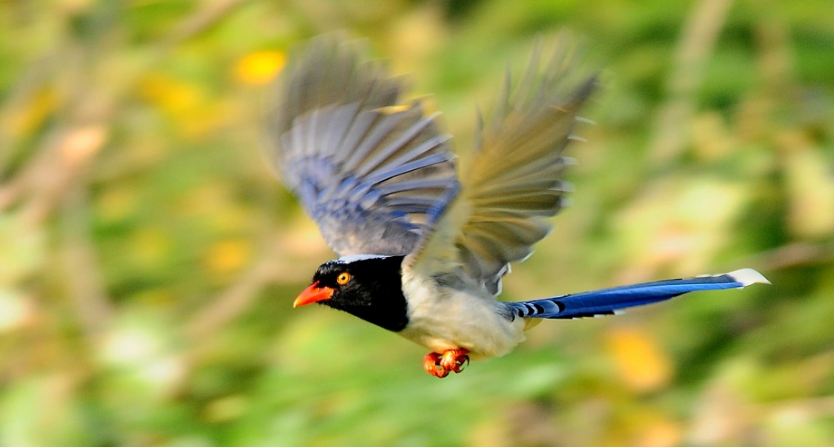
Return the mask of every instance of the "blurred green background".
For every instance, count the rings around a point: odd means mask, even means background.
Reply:
[[[0,0],[0,446],[497,446],[834,446],[834,10],[830,0],[682,1],[354,0],[214,1]],[[576,186],[572,207],[557,217],[557,230],[505,280],[505,299],[518,300],[642,281],[754,267],[774,283],[738,291],[700,293],[615,318],[545,322],[511,355],[470,365],[465,373],[439,381],[422,371],[424,349],[346,314],[316,307],[293,310],[290,304],[320,263],[333,257],[290,193],[270,175],[259,154],[269,86],[290,53],[312,35],[339,29],[366,39],[372,55],[388,59],[394,73],[410,73],[414,96],[430,94],[459,151],[469,150],[477,104],[488,110],[507,64],[518,72],[537,34],[551,35],[565,26],[581,37],[593,65],[603,67],[604,86],[584,115],[598,122],[579,131],[589,141],[570,148],[580,163],[568,176]]]

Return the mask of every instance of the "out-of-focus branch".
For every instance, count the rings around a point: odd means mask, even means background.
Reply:
[[[769,407],[772,412],[801,412],[806,414],[811,417],[826,418],[834,416],[834,397],[828,396],[798,400],[780,403]]]
[[[32,98],[48,79],[48,75],[54,71],[57,59],[54,51],[29,66],[25,72],[14,85],[0,106],[0,123],[4,123],[0,128],[0,180],[5,176],[6,165],[14,154],[14,149],[11,125],[12,117],[22,109],[25,103],[30,102]],[[0,209],[3,203],[0,199]]]
[[[791,52],[791,46],[788,27],[784,17],[780,12],[780,4],[771,0],[764,0],[758,5],[768,12],[756,23],[756,35],[760,50],[759,65],[764,78],[768,84],[769,90],[779,95],[793,92],[790,82],[794,76],[794,61]]]
[[[704,68],[726,19],[732,0],[702,0],[694,9],[687,22],[675,55],[675,65],[667,81],[668,99],[660,108],[653,127],[655,131],[651,147],[652,160],[657,163],[662,163],[675,157],[684,149],[688,139],[688,123],[693,113],[695,93],[703,80]]]
[[[33,196],[32,201],[44,200],[38,196],[50,187],[59,177],[63,178],[63,167],[59,165],[58,154],[61,142],[67,131],[64,125],[57,125],[56,128],[50,130],[41,139],[39,144],[25,165],[21,167],[14,177],[0,184],[0,211],[19,201],[26,194]],[[35,208],[40,208],[43,204],[38,204]]]
[[[108,327],[113,315],[113,310],[104,286],[89,231],[89,215],[86,185],[79,181],[72,186],[63,203],[62,211],[64,252],[63,256],[70,299],[87,336],[91,338],[99,334]]]
[[[240,275],[236,281],[215,297],[185,325],[185,334],[193,340],[200,340],[210,335],[246,311],[252,304],[260,291],[272,282],[279,281],[291,282],[308,276],[311,268],[315,267],[315,260],[327,255],[329,249],[318,237],[318,233],[314,233],[315,242],[308,241],[297,232],[289,231],[270,238],[260,246],[267,247],[257,262],[246,272]]]
[[[280,269],[279,254],[276,250],[270,249],[246,272],[240,275],[236,281],[226,289],[210,300],[208,305],[194,316],[189,323],[185,325],[185,332],[192,340],[199,340],[213,333],[220,327],[235,318],[251,305],[260,290],[275,278]],[[274,247],[278,245],[273,242],[268,247]]]
[[[0,188],[0,211],[11,205],[23,193],[25,184],[21,181],[15,181],[6,184]]]
[[[750,264],[765,271],[769,271],[780,270],[797,266],[804,265],[830,262],[834,261],[834,246],[830,245],[817,245],[801,242],[797,242],[782,246],[766,252],[760,253],[750,260]]]
[[[103,145],[107,136],[105,127],[100,124],[67,127],[56,131],[44,142],[39,150],[40,155],[31,165],[18,181],[23,182],[22,188],[29,188],[31,198],[24,204],[22,212],[25,220],[30,224],[37,224],[47,217],[52,210],[63,200],[73,182],[86,170],[84,169]]]

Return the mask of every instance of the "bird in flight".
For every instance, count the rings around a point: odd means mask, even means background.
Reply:
[[[550,218],[564,206],[569,185],[561,179],[571,160],[562,154],[572,140],[575,127],[584,120],[577,115],[597,85],[596,76],[584,76],[571,57],[571,45],[562,38],[550,58],[542,57],[542,45],[537,42],[526,71],[515,86],[507,76],[494,111],[486,122],[479,115],[473,161],[458,175],[450,136],[441,132],[435,114],[426,114],[419,99],[402,105],[403,78],[391,76],[381,64],[366,59],[361,45],[331,34],[314,39],[305,52],[290,63],[279,86],[279,99],[268,113],[266,158],[316,222],[324,239],[339,257],[322,264],[313,275],[312,282],[295,300],[294,307],[317,303],[349,313],[429,348],[422,365],[427,372],[439,378],[458,372],[471,360],[505,355],[525,339],[525,331],[543,319],[568,319],[617,314],[626,308],[659,302],[693,291],[739,288],[768,281],[754,269],[682,279],[674,279],[518,302],[497,301],[503,276],[510,272],[510,263],[525,260],[532,252],[532,246],[551,232]]]

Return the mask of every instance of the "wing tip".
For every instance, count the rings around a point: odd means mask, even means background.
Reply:
[[[744,268],[727,273],[727,275],[743,285],[741,287],[746,287],[753,284],[766,284],[770,285],[771,283],[766,277],[756,270],[751,268]]]

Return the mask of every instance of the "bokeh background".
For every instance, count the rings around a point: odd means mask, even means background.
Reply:
[[[834,10],[830,0],[566,1],[472,0],[429,1],[244,0],[5,0],[0,2],[0,446],[55,446],[640,446],[833,446],[834,442]],[[738,291],[700,293],[614,318],[544,323],[510,356],[472,364],[465,373],[439,381],[422,371],[424,349],[348,315],[315,306],[293,310],[290,304],[320,263],[333,257],[290,193],[270,175],[259,154],[270,83],[281,71],[289,55],[311,36],[336,29],[366,40],[369,53],[385,59],[395,73],[410,73],[413,95],[435,94],[430,101],[461,152],[469,150],[477,105],[488,110],[506,68],[521,69],[536,35],[551,36],[564,26],[581,38],[591,64],[602,68],[604,86],[584,114],[598,123],[579,131],[589,141],[570,148],[580,163],[568,176],[576,186],[572,207],[557,217],[557,229],[505,282],[505,299],[518,300],[642,281],[755,267],[774,283]]]

